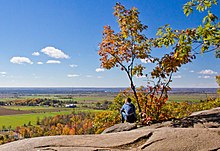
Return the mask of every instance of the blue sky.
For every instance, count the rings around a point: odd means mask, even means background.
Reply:
[[[100,69],[99,57],[97,53],[98,49],[98,45],[101,41],[103,28],[104,25],[110,25],[116,31],[118,31],[118,26],[113,14],[113,7],[117,1],[113,0],[52,0],[0,0],[0,87],[125,87],[129,86],[129,82],[125,74],[118,69],[106,70]],[[140,12],[140,20],[149,27],[146,33],[147,37],[154,37],[157,28],[168,23],[174,28],[179,29],[197,26],[201,23],[204,13],[194,13],[188,17],[183,14],[182,7],[186,1],[166,0],[167,1],[155,0],[126,0],[120,2],[128,8],[133,6],[137,7]],[[213,53],[198,56],[192,63],[183,66],[178,73],[175,74],[172,85],[174,87],[217,87],[214,77],[218,74],[220,74],[220,70],[219,66],[220,60],[215,58]],[[137,86],[146,84],[145,78],[134,78]],[[220,5],[215,7],[212,11],[220,17]],[[163,54],[167,49],[162,50],[152,50],[157,54]],[[146,64],[151,69],[152,65]]]

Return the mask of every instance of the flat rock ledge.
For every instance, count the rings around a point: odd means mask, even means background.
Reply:
[[[220,129],[212,128],[214,129],[206,129],[184,128],[178,128],[162,127],[164,128],[152,129],[143,128],[125,132],[112,133],[99,135],[86,135],[64,136],[56,136],[42,137],[27,139],[22,140],[6,144],[0,146],[0,151],[64,151],[118,151],[122,150],[149,151],[204,151],[220,151]]]
[[[149,126],[138,128],[136,124],[122,123],[124,124],[118,124],[108,129],[100,135],[81,135],[55,136],[41,137],[26,139],[5,144],[0,146],[0,151],[113,151],[128,150],[137,151],[141,150],[146,151],[220,151],[220,108],[215,108],[215,109],[197,112],[194,113],[188,117],[182,119],[160,123]]]
[[[137,124],[135,123],[119,123],[121,124],[117,124],[104,130],[102,133],[103,134],[116,132],[129,131],[137,128]]]

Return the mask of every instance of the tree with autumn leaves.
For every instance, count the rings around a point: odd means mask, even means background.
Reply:
[[[158,120],[161,116],[160,110],[166,102],[168,98],[167,93],[170,89],[169,85],[172,80],[172,75],[184,64],[191,62],[198,54],[211,52],[215,52],[216,57],[220,57],[220,24],[217,16],[216,16],[209,10],[213,5],[217,5],[217,0],[191,0],[183,6],[184,15],[189,16],[195,8],[198,12],[207,11],[207,16],[202,20],[202,24],[197,27],[179,30],[173,29],[169,24],[159,28],[156,37],[146,37],[145,32],[148,27],[140,22],[138,9],[134,7],[130,9],[127,9],[118,2],[114,8],[114,15],[117,19],[120,31],[116,34],[110,26],[104,26],[102,41],[99,46],[100,46],[98,53],[100,55],[101,67],[108,69],[118,67],[127,74],[130,83],[130,87],[133,92],[140,113],[144,112],[145,114],[149,108],[154,108],[149,112],[155,112],[152,114],[156,114],[155,118]],[[147,77],[149,83],[143,97],[139,97],[134,81],[134,76],[143,76],[143,75]],[[165,47],[172,50],[169,54],[165,54],[160,58],[150,55],[154,48],[163,48]],[[155,64],[155,68],[150,72],[150,76],[144,73],[146,68],[140,61],[141,58]]]
[[[103,39],[100,45],[99,55],[101,56],[101,65],[103,68],[110,69],[114,67],[120,67],[121,70],[125,71],[130,81],[130,86],[133,91],[138,107],[140,113],[141,109],[138,99],[135,86],[133,79],[134,75],[142,75],[142,70],[145,68],[140,64],[134,64],[136,59],[144,59],[149,57],[150,47],[147,37],[142,33],[146,30],[147,26],[143,25],[139,20],[138,15],[139,13],[136,8],[133,7],[132,9],[128,10],[123,6],[121,4],[117,3],[114,9],[115,9],[114,15],[116,16],[120,28],[120,32],[116,33],[112,30],[110,26],[105,26],[103,33]]]

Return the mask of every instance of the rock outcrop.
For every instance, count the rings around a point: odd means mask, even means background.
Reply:
[[[137,124],[135,123],[119,123],[121,124],[117,124],[104,130],[102,133],[102,134],[111,133],[117,132],[128,131],[132,130],[137,128]]]
[[[134,129],[136,125],[128,124],[122,124],[109,128],[108,132],[119,131],[123,132],[118,132],[96,135],[85,135],[63,136],[56,136],[42,137],[27,139],[22,140],[2,145],[0,145],[0,151],[41,151],[45,150],[50,151],[107,151],[132,150],[155,151],[220,151],[220,107],[215,109],[199,112],[194,113],[188,117],[180,120],[176,120],[145,127]],[[123,131],[126,129],[131,131]],[[129,130],[126,125],[130,127]]]
[[[203,128],[220,128],[220,107],[209,110],[205,110],[197,112],[192,113],[191,115],[185,118],[178,120],[173,121],[173,127],[186,127]]]

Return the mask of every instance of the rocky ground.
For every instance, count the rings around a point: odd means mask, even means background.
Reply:
[[[198,112],[194,113],[190,116],[186,118],[179,120],[170,121],[162,123],[156,124],[150,126],[138,128],[135,124],[131,124],[125,123],[116,125],[106,130],[103,134],[97,135],[54,136],[46,137],[42,137],[27,139],[22,140],[6,144],[0,146],[0,151],[41,151],[45,150],[50,151],[72,151],[76,150],[89,151],[106,151],[129,150],[159,151],[204,151],[220,151],[220,108],[215,108],[215,109]]]

